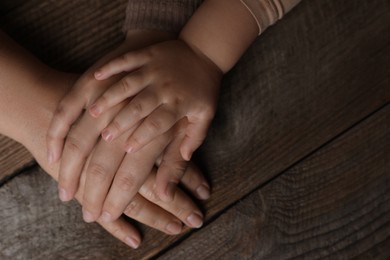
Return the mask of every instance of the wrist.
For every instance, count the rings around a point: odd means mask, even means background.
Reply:
[[[181,32],[179,38],[186,42],[191,47],[200,51],[218,66],[221,71],[225,73],[231,69],[257,36],[258,32],[258,25],[248,10],[240,1],[234,0],[209,0],[204,2],[201,6],[185,26]]]

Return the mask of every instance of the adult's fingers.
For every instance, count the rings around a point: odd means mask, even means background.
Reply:
[[[81,172],[87,158],[91,152],[99,137],[101,131],[108,123],[111,117],[111,115],[107,113],[102,117],[98,119],[91,117],[87,112],[82,117],[78,122],[71,130],[68,135],[65,143],[59,173],[59,196],[62,201],[68,201],[72,199],[77,189]],[[111,110],[114,114],[119,108]]]
[[[107,231],[112,235],[129,246],[135,249],[139,247],[141,240],[141,236],[137,229],[124,219],[120,218],[112,222],[103,222],[99,220],[96,221]],[[84,171],[80,179],[80,186],[78,190],[76,195],[76,199],[80,202],[81,206],[83,203],[83,197],[84,189],[86,178],[85,172]]]
[[[125,155],[123,144],[118,141],[123,141],[119,139],[115,142],[109,143],[101,140],[99,141],[90,157],[85,173],[86,177],[86,182],[84,186],[83,207],[83,217],[86,222],[91,222],[95,221],[100,217],[103,204],[115,174],[119,167]]]
[[[123,213],[129,217],[160,231],[170,235],[175,235],[180,233],[182,229],[182,223],[180,220],[164,209],[144,198],[144,197],[137,193],[130,202],[125,209]]]
[[[61,101],[58,106],[51,121],[47,134],[46,138],[47,146],[47,158],[49,163],[53,163],[59,160],[61,156],[64,144],[65,137],[66,137],[72,124],[75,122],[82,112],[86,104],[85,99],[81,98],[80,97],[76,88],[73,88]]]
[[[179,149],[185,133],[186,124],[185,120],[181,120],[176,128],[175,136],[172,141],[167,147],[162,157],[161,163],[159,165],[156,178],[156,191],[160,198],[161,199],[166,202],[169,202],[173,200],[175,190],[177,185],[181,180],[187,167],[188,162],[183,159],[180,153]]]
[[[207,200],[210,196],[210,186],[208,182],[200,170],[193,162],[189,162],[188,166],[181,180],[181,182],[187,190],[193,194],[198,198],[202,200]]]
[[[112,222],[103,222],[99,220],[97,222],[106,230],[112,235],[129,246],[135,249],[138,248],[141,242],[141,236],[138,230],[123,218],[120,218]]]
[[[168,211],[188,226],[192,228],[200,228],[203,224],[203,215],[202,213],[195,204],[181,189],[177,188],[174,194],[173,200],[170,202],[166,202],[162,201],[156,193],[155,186],[155,175],[156,174],[151,174],[139,191],[141,195],[153,203]],[[153,172],[155,173],[155,168]]]
[[[103,210],[101,218],[106,221],[111,221],[119,217],[129,203],[138,191],[150,173],[158,156],[163,152],[171,137],[171,132],[167,132],[167,133],[154,140],[142,149],[135,153],[127,154],[117,172],[106,199],[103,206]]]

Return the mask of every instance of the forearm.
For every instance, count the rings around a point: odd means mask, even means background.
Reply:
[[[281,17],[301,0],[245,0],[242,2],[238,0],[206,0],[195,13],[182,30],[179,37],[196,50],[201,52],[212,61],[225,73],[231,69],[259,34]]]
[[[57,179],[58,169],[58,164],[49,165],[46,158],[46,133],[51,120],[59,102],[72,86],[78,76],[63,73],[53,70],[42,63],[7,36],[4,33],[0,32],[0,116],[0,133],[9,137],[21,143],[30,151],[41,166],[55,179]],[[129,31],[127,37],[127,41],[104,57],[93,66],[83,77],[87,80],[93,80],[93,69],[106,61],[126,52],[130,50],[140,48],[156,42],[172,38],[172,34],[143,31]]]

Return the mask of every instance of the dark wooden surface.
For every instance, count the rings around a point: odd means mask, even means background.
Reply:
[[[0,205],[0,259],[40,259],[49,257],[100,259],[143,258],[160,255],[163,259],[205,259],[267,259],[340,257],[385,258],[390,257],[388,250],[390,229],[389,137],[390,63],[390,6],[387,0],[369,1],[312,0],[303,2],[292,12],[257,40],[233,71],[226,76],[223,84],[219,110],[206,142],[196,157],[213,185],[212,197],[204,206],[208,225],[199,231],[189,231],[181,236],[170,237],[141,226],[144,234],[144,242],[140,249],[133,251],[113,239],[97,226],[82,223],[79,207],[75,203],[60,205],[56,196],[55,185],[37,166],[21,174],[0,187],[1,200]],[[125,1],[44,1],[32,0],[9,10],[1,19],[5,30],[44,61],[58,68],[76,71],[84,69],[107,50],[114,47],[122,38],[120,31]],[[1,171],[8,174],[21,165],[10,166],[21,156],[16,152],[9,161],[11,147],[0,155]],[[4,138],[0,140],[1,147],[10,141]]]

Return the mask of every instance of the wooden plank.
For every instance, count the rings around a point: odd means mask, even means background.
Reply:
[[[389,38],[390,19],[388,15],[389,8],[385,0],[352,2],[332,0],[328,1],[313,0],[305,1],[283,20],[267,32],[258,40],[224,82],[218,114],[205,144],[198,157],[213,184],[213,197],[206,205],[208,217],[213,216],[278,174],[292,164],[345,130],[388,101],[390,74],[388,70],[390,57]],[[95,58],[102,54],[102,49],[88,50],[110,41],[105,34],[97,32],[93,42],[82,34],[90,27],[76,28],[84,24],[77,22],[80,5],[67,9],[67,13],[51,9],[50,4],[34,5],[24,11],[32,13],[32,17],[7,16],[7,30],[32,47],[38,55],[52,57],[54,63],[68,69],[73,62],[76,68],[86,66]],[[152,256],[171,243],[175,239],[147,229],[144,244],[139,250],[130,252],[135,259]],[[131,254],[117,244],[101,254]],[[60,245],[65,252],[74,241],[72,237]],[[83,10],[90,20],[82,20],[87,24],[96,20],[103,21]],[[67,39],[72,39],[70,44],[71,54],[59,46],[68,47]],[[62,18],[65,14],[73,17],[75,21]],[[26,185],[39,183],[26,179]],[[62,62],[55,61],[55,55],[60,55]],[[89,242],[88,248],[93,248],[92,235]],[[48,230],[53,222],[46,220]],[[101,253],[98,242],[95,249]],[[53,24],[48,23],[49,19],[54,19]],[[22,27],[26,21],[28,26]],[[40,23],[34,22],[36,18]]]
[[[89,67],[92,63],[123,40],[124,36],[121,30],[124,18],[127,0],[83,0],[75,1],[59,0],[53,1],[31,0],[4,16],[0,21],[2,28],[21,44],[31,51],[46,63],[58,69],[76,72],[82,71]]]
[[[197,232],[165,254],[161,259],[350,259],[357,257],[364,259],[388,259],[390,255],[388,248],[390,240],[390,104],[388,106],[295,166],[280,177],[253,193],[223,214],[205,228]]]
[[[276,176],[296,162],[350,127],[389,101],[390,71],[388,70],[390,59],[390,28],[389,5],[384,1],[327,1],[304,1],[292,13],[262,36],[246,54],[235,69],[225,79],[220,100],[219,109],[205,144],[198,154],[198,160],[212,183],[213,188],[212,197],[204,206],[207,218],[211,218],[258,187]],[[148,229],[145,233],[144,246],[135,252],[134,257],[151,256],[172,243],[171,237],[158,236],[158,232]],[[376,13],[375,17],[367,14]]]
[[[20,6],[26,2],[26,0],[2,0],[0,3],[0,15],[3,15]]]
[[[124,255],[131,255],[131,250],[101,229],[95,224],[88,225],[82,221],[81,210],[76,202],[61,204],[57,197],[57,185],[50,177],[37,168],[26,174],[17,176],[0,188],[0,230],[0,259],[97,259],[123,259]]]
[[[32,163],[33,159],[32,155],[21,145],[6,137],[0,135],[0,183],[2,183],[5,178],[9,176],[16,171],[21,169],[27,165],[29,165]]]

